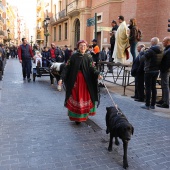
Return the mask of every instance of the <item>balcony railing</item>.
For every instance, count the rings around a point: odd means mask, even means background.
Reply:
[[[4,17],[3,19],[0,15],[0,22],[1,20],[4,24]]]
[[[65,9],[59,12],[59,18],[62,18],[66,16],[66,9]]]
[[[58,20],[64,18],[66,15],[66,9],[63,10],[56,14],[56,20]]]
[[[68,5],[67,6],[67,11],[68,13],[73,11],[73,10],[77,9],[77,4],[78,6],[77,1],[74,1]]]
[[[41,35],[37,35],[37,39],[41,39],[40,40],[42,39],[41,36]]]
[[[38,31],[39,30],[42,28],[39,26],[36,27]]]
[[[4,35],[3,36],[5,35],[4,31],[0,30],[0,35]]]

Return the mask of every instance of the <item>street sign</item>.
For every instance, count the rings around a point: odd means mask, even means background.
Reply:
[[[87,27],[94,26],[95,24],[95,17],[94,17],[87,19]]]
[[[98,26],[97,29],[97,31],[111,31],[112,29],[112,27],[102,27]]]

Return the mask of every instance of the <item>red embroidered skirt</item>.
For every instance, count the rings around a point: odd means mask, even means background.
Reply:
[[[89,115],[91,116],[95,115],[95,109],[96,109],[94,105],[91,100],[90,93],[89,93],[87,85],[83,75],[81,71],[79,71],[77,77],[76,81],[72,90],[72,91],[71,95],[66,104],[66,106],[68,109],[68,115],[71,121],[76,121],[80,122],[85,121],[87,120]]]

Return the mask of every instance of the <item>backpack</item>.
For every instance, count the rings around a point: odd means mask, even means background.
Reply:
[[[142,33],[140,29],[137,29],[137,36],[136,37],[137,41],[141,41],[142,39]]]

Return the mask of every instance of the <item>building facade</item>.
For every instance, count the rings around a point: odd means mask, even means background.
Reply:
[[[0,43],[4,43],[4,41],[6,38],[6,30],[5,32],[6,28],[6,23],[5,25],[6,19],[5,21],[6,15],[6,10],[5,5],[6,7],[6,2],[7,1],[3,0],[0,2]]]
[[[117,20],[119,15],[123,15],[127,24],[131,18],[136,18],[138,26],[142,32],[143,42],[145,43],[149,43],[151,38],[156,36],[161,40],[170,33],[167,32],[168,24],[168,18],[170,18],[170,11],[168,10],[170,7],[170,3],[168,3],[168,0],[142,0],[144,1],[138,0],[50,0],[48,4],[49,7],[48,12],[50,17],[49,34],[49,43],[54,42],[58,46],[62,46],[67,45],[73,49],[76,45],[77,41],[81,39],[85,39],[90,44],[92,40],[95,36],[95,27],[93,26],[87,27],[87,19],[92,18],[97,14],[97,37],[98,43],[101,48],[110,46],[110,36],[111,24],[112,20]]]

